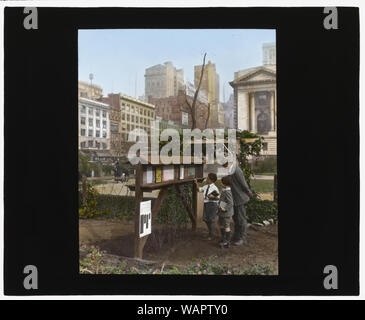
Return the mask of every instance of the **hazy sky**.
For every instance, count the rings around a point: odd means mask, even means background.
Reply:
[[[122,29],[112,30],[106,29],[102,30],[79,30],[79,80],[89,81],[89,74],[94,73],[93,83],[100,85],[103,89],[104,95],[112,92],[116,93],[120,92],[132,96],[139,96],[144,95],[144,73],[146,68],[158,64],[171,60],[177,69],[184,68],[185,79],[194,83],[194,66],[202,64],[203,54],[207,52],[207,59],[216,64],[216,70],[220,77],[220,100],[223,101],[223,89],[225,93],[225,97],[227,101],[232,90],[228,82],[233,80],[234,72],[246,68],[262,65],[262,44],[268,42],[275,42],[275,30],[234,29]]]

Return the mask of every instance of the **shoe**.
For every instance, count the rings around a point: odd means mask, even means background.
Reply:
[[[237,246],[248,245],[248,241],[244,239],[240,239],[231,243],[235,246]]]
[[[223,249],[224,248],[228,248],[229,246],[229,242],[225,242],[223,241],[219,243],[220,247]]]
[[[240,246],[244,244],[248,244],[246,243],[245,242],[245,241],[241,239],[238,240],[233,242],[232,244],[236,246]]]

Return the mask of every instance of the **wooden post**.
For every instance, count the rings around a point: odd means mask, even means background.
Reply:
[[[135,199],[136,199],[134,223],[135,223],[134,236],[134,257],[138,258],[142,258],[143,248],[141,244],[141,239],[139,238],[139,234],[140,212],[140,203],[143,199],[143,192],[141,189],[141,185],[143,181],[143,173],[142,164],[138,163],[136,168],[135,183]]]

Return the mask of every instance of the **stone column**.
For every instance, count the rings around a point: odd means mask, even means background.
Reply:
[[[275,108],[274,95],[274,91],[269,92],[271,93],[270,102],[270,107],[271,123],[271,131],[275,131]]]
[[[250,129],[251,127],[251,132],[256,133],[256,121],[255,104],[255,94],[253,91],[250,96],[250,119],[251,123]]]
[[[249,130],[249,96],[248,92],[246,92],[240,91],[242,92],[238,92],[238,96],[237,121],[237,125],[238,129],[243,130]]]

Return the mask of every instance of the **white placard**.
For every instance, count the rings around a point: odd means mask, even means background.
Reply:
[[[180,166],[180,175],[179,176],[180,180],[183,180],[184,178],[184,166]]]
[[[146,176],[146,183],[148,184],[153,182],[153,174],[152,167],[147,167]]]
[[[147,201],[140,202],[140,212],[139,231],[139,236],[140,238],[145,236],[151,234],[152,227],[151,225],[152,219],[151,204],[151,200]]]
[[[163,167],[163,181],[175,180],[174,179],[174,166],[167,166]]]

